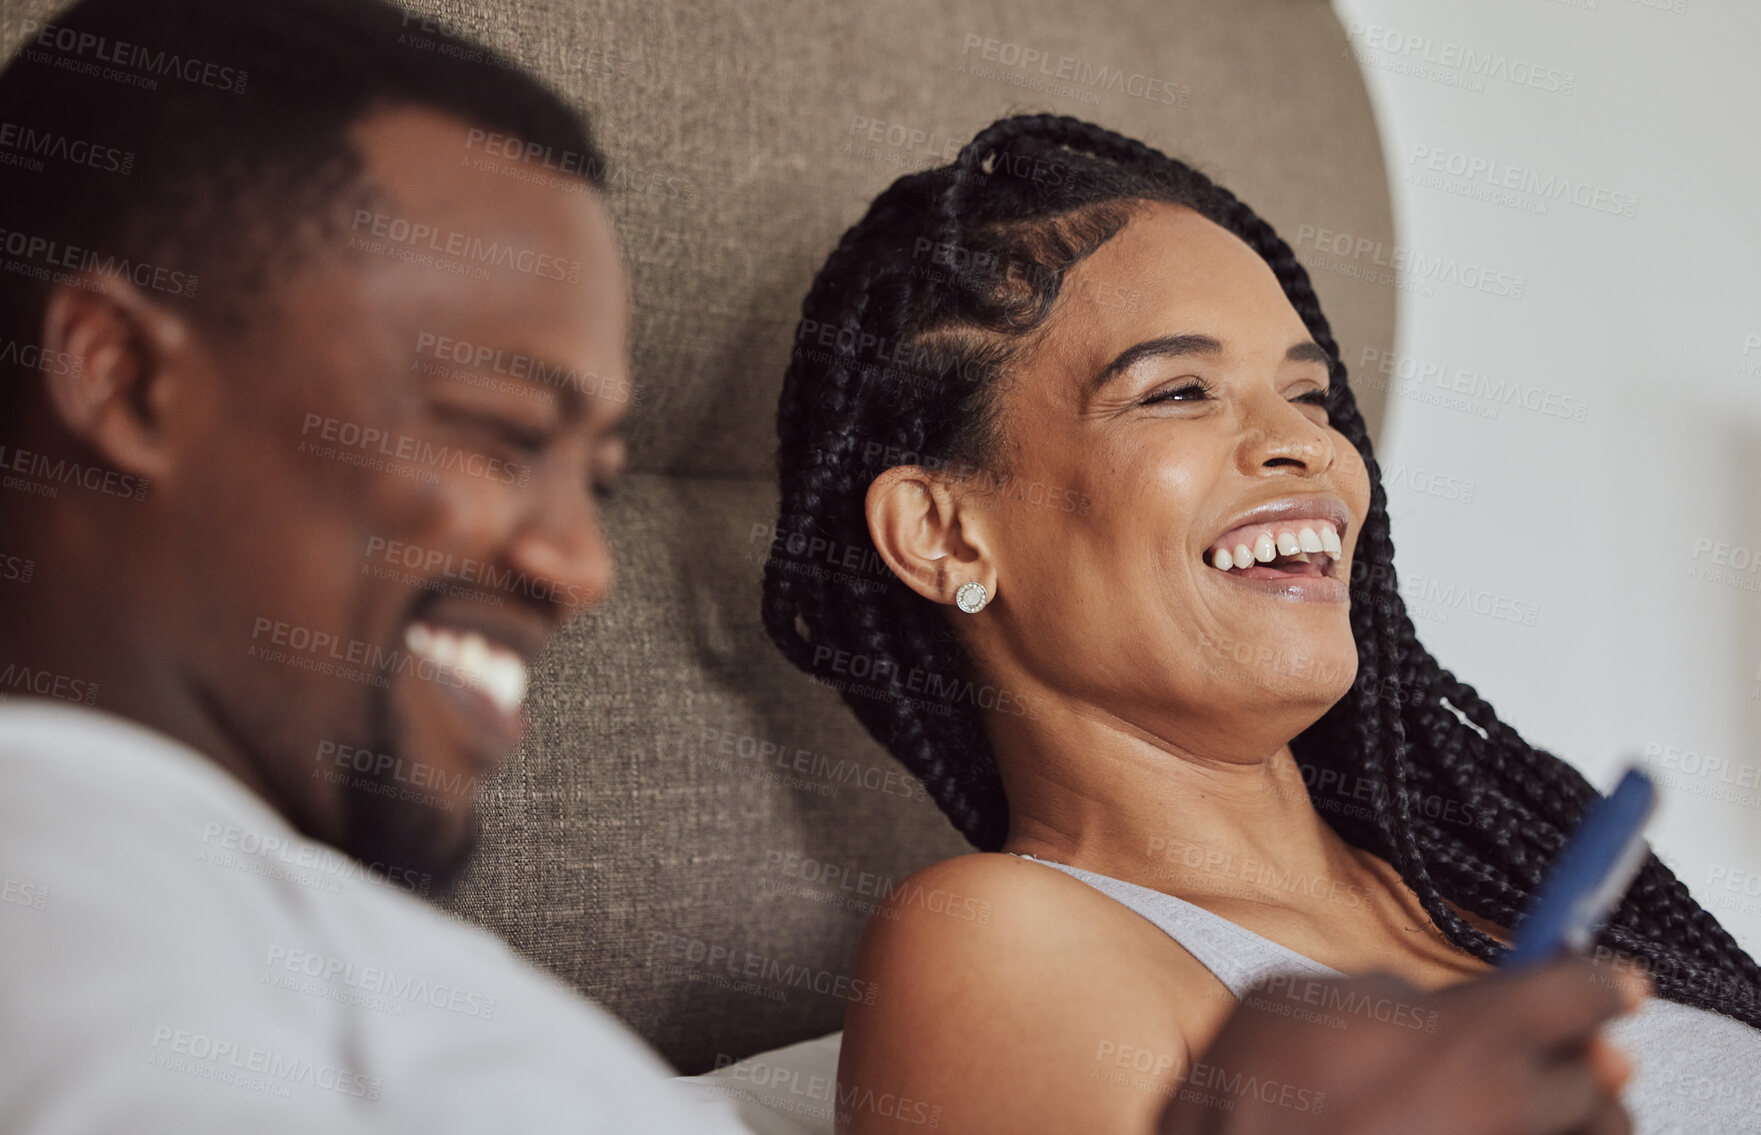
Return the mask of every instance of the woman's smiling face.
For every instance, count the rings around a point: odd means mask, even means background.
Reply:
[[[1292,738],[1348,690],[1358,666],[1345,585],[1370,495],[1366,467],[1351,443],[1327,422],[1328,363],[1263,259],[1235,235],[1187,208],[1143,202],[1120,232],[1070,271],[1039,342],[1014,365],[999,393],[1006,481],[967,486],[960,503],[968,531],[981,539],[997,598],[984,614],[958,624],[975,662],[999,686],[1012,680],[1081,701],[1157,736],[1221,756],[1261,730],[1239,728],[1245,712]],[[1287,532],[1307,551],[1279,555],[1273,566],[1219,568],[1218,550],[1237,562],[1267,538],[1292,553]]]

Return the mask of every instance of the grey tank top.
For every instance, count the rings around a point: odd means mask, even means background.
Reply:
[[[1723,1015],[1653,997],[1638,1011],[1614,1021],[1605,1032],[1631,1059],[1636,1071],[1621,1096],[1632,1117],[1636,1135],[1727,1135],[1761,1131],[1761,1031]],[[1056,869],[1083,882],[1123,904],[1168,934],[1219,979],[1238,998],[1259,981],[1279,974],[1332,978],[1346,975],[1179,898],[1079,868],[1023,855],[1025,859]]]

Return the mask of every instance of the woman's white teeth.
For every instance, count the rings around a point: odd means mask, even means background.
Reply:
[[[406,628],[405,644],[411,653],[436,665],[454,670],[471,687],[483,693],[504,713],[511,713],[518,709],[526,695],[529,679],[527,667],[517,654],[491,642],[476,632],[460,633],[418,622]]]
[[[1210,553],[1211,565],[1225,571],[1251,566],[1257,563],[1269,563],[1281,557],[1294,558],[1301,562],[1308,562],[1310,555],[1320,553],[1337,560],[1342,554],[1342,545],[1336,530],[1330,522],[1321,521],[1312,525],[1304,525],[1294,530],[1266,530],[1259,533],[1250,544],[1244,540],[1234,546],[1220,545]]]

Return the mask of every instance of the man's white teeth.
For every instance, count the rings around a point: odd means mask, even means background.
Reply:
[[[1306,563],[1310,554],[1322,553],[1337,560],[1342,555],[1342,544],[1333,524],[1324,520],[1310,525],[1303,525],[1296,529],[1266,529],[1255,536],[1251,545],[1244,540],[1236,543],[1232,549],[1226,545],[1215,548],[1210,555],[1212,565],[1224,571],[1251,566],[1257,563],[1269,563],[1281,556],[1294,558]]]
[[[491,642],[476,632],[456,633],[446,629],[417,622],[406,628],[405,643],[412,654],[457,673],[470,687],[484,693],[504,714],[516,711],[525,699],[529,681],[529,673],[523,661],[518,655]]]

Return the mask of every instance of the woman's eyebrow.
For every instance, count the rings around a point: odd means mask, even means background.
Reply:
[[[1223,344],[1214,337],[1202,334],[1175,334],[1141,342],[1125,350],[1097,374],[1090,384],[1090,393],[1097,391],[1109,381],[1147,358],[1195,355],[1214,358],[1223,352]],[[1331,366],[1330,355],[1316,342],[1308,338],[1292,345],[1285,354],[1285,361],[1313,362]]]

